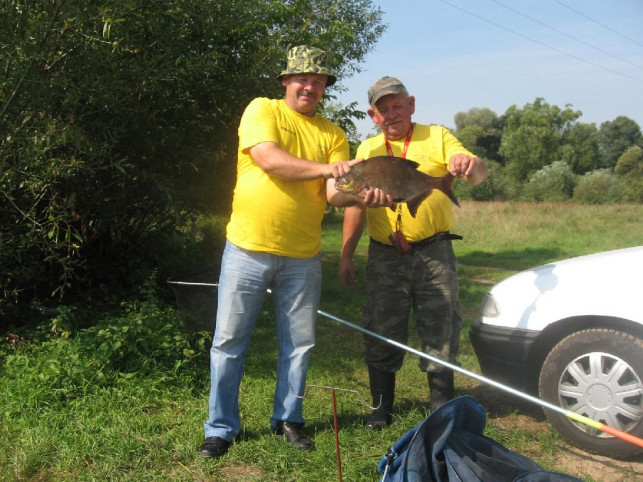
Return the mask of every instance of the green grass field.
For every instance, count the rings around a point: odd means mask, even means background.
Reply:
[[[140,348],[157,354],[150,360],[139,360],[141,368],[99,364],[101,345],[73,330],[63,337],[39,333],[48,342],[35,347],[26,339],[17,350],[5,346],[0,353],[0,481],[99,480],[246,481],[338,481],[338,475],[331,390],[309,387],[304,404],[308,430],[315,435],[316,450],[302,454],[271,433],[268,422],[272,407],[277,349],[272,313],[268,302],[257,325],[246,363],[240,399],[243,429],[240,439],[222,459],[202,459],[196,452],[203,438],[202,425],[207,415],[209,374],[207,357],[208,339],[201,335],[201,346],[184,359],[171,361],[177,341],[172,335],[162,339],[157,330],[150,335],[169,346]],[[568,257],[642,244],[643,236],[640,205],[599,206],[465,202],[456,212],[456,232],[465,238],[454,243],[461,267],[461,298],[465,318],[460,357],[463,368],[480,373],[468,339],[468,329],[489,286],[518,270]],[[409,354],[398,376],[394,423],[381,432],[371,432],[362,425],[370,409],[352,392],[336,391],[341,463],[344,481],[378,481],[377,462],[401,435],[428,415],[428,390],[425,376],[419,371],[417,358]],[[488,411],[487,435],[550,470],[565,472],[588,481],[605,479],[582,464],[562,462],[561,453],[589,458],[569,445],[545,421],[539,408],[457,373],[456,393],[473,395]],[[368,378],[362,358],[362,334],[339,323],[319,316],[316,343],[307,383],[360,392],[368,400]],[[343,291],[336,278],[341,237],[341,216],[329,215],[324,224],[323,249],[324,283],[320,309],[357,324],[364,297],[362,277],[354,292]],[[179,311],[154,304],[130,308],[121,343],[144,341],[146,324],[179,322]],[[625,480],[635,480],[639,469],[610,465]],[[363,238],[357,254],[361,276],[366,258],[367,236]],[[93,320],[99,313],[75,313],[75,319]],[[110,353],[122,353],[127,347],[112,343]],[[415,336],[409,344],[417,348]]]

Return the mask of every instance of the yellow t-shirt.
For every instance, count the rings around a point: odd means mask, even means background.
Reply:
[[[326,203],[325,179],[305,181],[285,181],[267,174],[254,162],[249,153],[250,148],[262,142],[275,142],[283,149],[300,158],[322,163],[329,163],[348,159],[349,149],[345,133],[336,125],[319,115],[312,117],[302,115],[289,108],[283,99],[256,98],[250,103],[243,114],[238,131],[239,139],[237,178],[233,201],[231,218],[227,226],[227,240],[244,249],[297,258],[307,258],[316,255],[321,250],[321,225]]]
[[[405,157],[420,164],[418,170],[435,177],[439,177],[447,173],[449,160],[452,155],[462,153],[473,156],[449,130],[443,127],[415,124],[412,138]],[[451,200],[439,190],[434,190],[420,206],[414,219],[410,214],[406,204],[402,204],[402,231],[408,242],[416,242],[431,236],[438,232],[450,230],[454,223]],[[367,208],[367,224],[370,237],[380,242],[392,245],[388,237],[395,229],[397,213],[388,208]],[[367,158],[388,155],[383,133],[362,142],[358,148],[356,158]],[[406,138],[390,142],[394,156],[401,157]]]

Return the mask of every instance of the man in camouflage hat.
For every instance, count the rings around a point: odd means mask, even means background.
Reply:
[[[358,206],[345,208],[344,235],[339,272],[340,282],[349,288],[355,283],[356,273],[352,258],[366,221],[370,238],[365,277],[367,299],[361,315],[364,328],[403,344],[407,344],[409,316],[412,308],[418,334],[422,343],[422,351],[432,356],[455,364],[461,329],[461,321],[456,260],[451,241],[462,237],[449,233],[454,224],[451,202],[442,192],[435,191],[419,205],[416,217],[411,215],[406,204],[399,203],[396,209],[368,209]],[[415,111],[415,99],[399,79],[387,75],[374,83],[368,91],[369,117],[383,132],[362,142],[357,151],[357,157],[393,156],[406,158],[419,164],[418,170],[432,176],[440,177],[448,172],[474,185],[484,181],[488,175],[484,161],[468,151],[447,129],[440,126],[414,123],[411,118]],[[365,355],[373,403],[376,408],[365,423],[372,429],[380,429],[391,422],[395,388],[395,374],[403,365],[404,351],[365,335]],[[421,359],[419,368],[427,373],[431,406],[433,410],[454,396],[454,372],[439,364]]]
[[[380,190],[370,191],[361,198],[339,192],[334,187],[334,180],[349,171],[358,160],[348,160],[349,150],[346,135],[340,128],[315,112],[327,86],[336,81],[323,50],[307,46],[296,46],[288,52],[287,68],[278,76],[286,91],[283,99],[255,98],[247,107],[240,122],[237,173],[231,216],[226,232],[227,240],[221,263],[216,324],[210,356],[211,382],[208,420],[204,423],[205,441],[198,450],[203,457],[219,457],[225,454],[240,431],[239,390],[245,357],[254,325],[262,307],[267,289],[271,290],[277,328],[278,348],[277,379],[270,422],[272,429],[300,450],[311,450],[315,445],[303,429],[304,424],[302,399],[297,396],[304,393],[310,352],[314,345],[314,325],[321,292],[321,223],[327,202],[339,207],[359,203],[370,206],[384,205],[386,201]]]

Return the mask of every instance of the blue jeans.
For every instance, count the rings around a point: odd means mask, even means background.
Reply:
[[[244,250],[227,241],[222,260],[218,291],[218,301],[216,325],[210,355],[211,385],[209,404],[209,418],[204,424],[205,437],[217,436],[231,442],[240,432],[240,421],[238,401],[244,362],[254,326],[263,304],[267,289],[271,289],[277,327],[278,352],[277,380],[270,424],[274,429],[278,421],[304,424],[302,399],[297,396],[304,393],[310,353],[315,341],[315,322],[321,291],[321,255],[305,259],[290,258],[261,252]]]

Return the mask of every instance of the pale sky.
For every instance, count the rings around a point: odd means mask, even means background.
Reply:
[[[597,125],[623,115],[635,120],[643,130],[643,0],[374,0],[384,13],[382,22],[390,25],[373,50],[366,58],[365,71],[341,82],[348,90],[337,98],[343,105],[357,100],[359,111],[368,109],[367,92],[370,85],[382,76],[389,75],[399,78],[416,98],[415,121],[427,124],[441,124],[454,129],[454,114],[476,107],[486,107],[501,115],[512,105],[523,106],[541,96],[549,104],[564,108],[567,104],[583,113],[578,121]],[[357,123],[362,139],[372,132],[372,121],[368,118]]]

